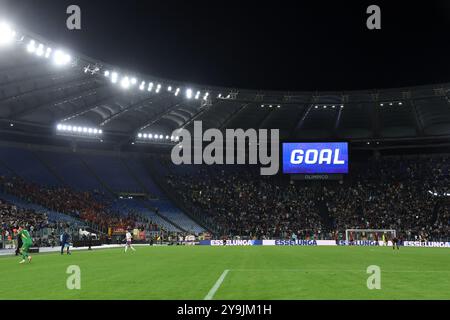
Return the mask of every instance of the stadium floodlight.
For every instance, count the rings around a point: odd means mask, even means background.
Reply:
[[[148,91],[151,92],[153,88],[154,85],[153,82],[150,82],[148,86]]]
[[[137,79],[136,78],[132,78],[131,80],[131,84],[134,85],[138,84],[137,83]]]
[[[281,108],[281,106],[279,105],[277,105],[277,108]]]
[[[143,138],[146,139],[148,135],[147,134],[143,134]]]
[[[186,97],[189,99],[193,98],[192,97],[193,92],[192,89],[187,89],[186,92]]]
[[[72,131],[72,126],[68,125],[70,126],[67,126],[67,131],[70,131],[68,132]]]
[[[101,134],[99,135],[103,134],[103,130],[99,129],[98,132],[98,134]]]
[[[168,89],[167,89],[170,93],[172,90],[172,86],[168,86]]]
[[[269,104],[269,108],[272,108],[274,106],[270,105]]]
[[[54,59],[54,63],[59,66],[65,65],[71,62],[71,56],[61,50],[56,50],[53,57]]]
[[[152,136],[154,135],[150,134],[148,135],[149,139],[152,139],[154,137]]]
[[[49,46],[46,50],[45,57],[46,58],[48,59],[50,56],[52,52],[52,50]]]
[[[129,89],[130,85],[130,81],[128,77],[127,76],[125,77],[121,80],[121,87],[124,89]]]
[[[87,133],[88,132],[88,128],[84,127],[83,128],[83,133]]]
[[[3,22],[3,23],[0,24],[0,46],[3,45],[7,45],[11,43],[16,35],[15,31],[11,29],[11,28],[8,24]]]
[[[200,91],[197,91],[196,96],[195,94],[195,99],[198,100],[200,96]]]
[[[162,134],[158,137],[161,139],[163,139],[163,135]]]
[[[62,125],[61,128],[62,131],[66,131],[67,130],[67,126],[66,125]]]
[[[95,128],[93,131],[94,134],[97,134],[98,132],[97,128],[96,130]]]
[[[30,40],[29,44],[27,46],[27,51],[30,53],[34,53],[36,50],[36,45],[35,40]]]
[[[158,84],[155,92],[158,93],[159,93],[161,88],[161,84]]]
[[[145,88],[145,81],[141,81],[143,82],[141,84],[139,88],[142,92]]]
[[[138,138],[142,138],[142,133],[140,133],[136,136],[138,136]]]
[[[91,134],[93,133],[93,129],[92,128],[88,128],[88,133]]]
[[[175,96],[178,96],[180,91],[180,88],[177,88],[175,92]]]
[[[39,44],[38,48],[36,50],[36,55],[39,56],[43,56],[44,52],[44,46],[43,44]]]
[[[110,71],[106,70],[104,73],[105,78],[106,77],[109,77],[110,73]]]
[[[62,130],[62,125],[60,124],[57,125],[57,130],[60,131]]]
[[[113,72],[111,75],[111,82],[113,83],[117,83],[118,78],[118,74],[117,72]]]
[[[399,102],[398,105],[402,105],[402,102]]]
[[[174,136],[173,135],[170,137],[172,141],[174,140]]]
[[[344,105],[341,105],[340,108],[343,109],[344,107]]]

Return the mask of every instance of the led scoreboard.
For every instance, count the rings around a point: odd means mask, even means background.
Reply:
[[[348,174],[349,169],[348,142],[321,142],[319,143],[282,143],[282,153],[283,173],[288,174]]]

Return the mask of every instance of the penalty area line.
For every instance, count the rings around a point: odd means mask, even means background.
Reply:
[[[205,297],[204,300],[212,300],[212,299],[219,288],[223,282],[226,276],[230,270],[228,269],[224,270],[224,271]]]

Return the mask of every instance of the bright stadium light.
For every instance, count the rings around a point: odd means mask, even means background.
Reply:
[[[59,66],[65,65],[71,62],[71,56],[64,52],[60,50],[56,50],[53,57],[54,61],[54,63]]]
[[[200,96],[200,91],[197,91],[196,96],[195,94],[195,99],[198,100]]]
[[[138,138],[142,138],[142,133],[139,133],[138,136]]]
[[[172,91],[172,86],[169,86],[167,90],[170,92]]]
[[[168,134],[167,136],[166,134],[166,140],[170,139],[169,138]]]
[[[161,139],[163,139],[163,135],[162,134],[158,137]]]
[[[148,135],[149,139],[152,139],[154,137],[152,136],[154,135],[150,134]]]
[[[113,83],[117,83],[118,78],[118,74],[117,72],[113,72],[111,75],[111,82]]]
[[[141,81],[143,82],[141,83],[139,88],[142,92],[145,88],[145,81]]]
[[[49,46],[46,50],[45,57],[46,58],[48,59],[50,56],[52,52],[52,50]]]
[[[36,55],[39,56],[43,56],[44,52],[44,46],[43,44],[39,44],[38,48],[36,50]]]
[[[161,88],[161,84],[158,84],[155,92],[158,93],[159,93]]]
[[[177,88],[175,92],[175,96],[178,96],[180,91],[180,88]]]
[[[124,89],[129,89],[130,85],[130,81],[128,77],[124,77],[121,81],[121,87]]]
[[[1,23],[0,26],[0,46],[9,44],[13,41],[16,34],[7,23]]]
[[[131,80],[131,84],[134,85],[138,84],[137,83],[137,79],[136,78],[132,78]]]
[[[60,124],[57,125],[57,130],[61,131],[62,129],[62,125]]]
[[[27,51],[30,53],[34,53],[36,50],[36,45],[34,40],[31,40],[27,46]]]
[[[192,89],[187,89],[186,92],[186,97],[189,99],[193,98],[192,97],[193,92]]]
[[[106,77],[109,77],[110,73],[110,71],[106,70],[104,73],[105,78]]]
[[[151,92],[153,88],[154,85],[153,82],[150,82],[148,86],[148,91]]]

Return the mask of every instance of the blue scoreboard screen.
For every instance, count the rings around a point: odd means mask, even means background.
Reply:
[[[290,174],[347,174],[349,170],[348,142],[322,142],[320,143],[283,143],[282,148],[283,173]]]

